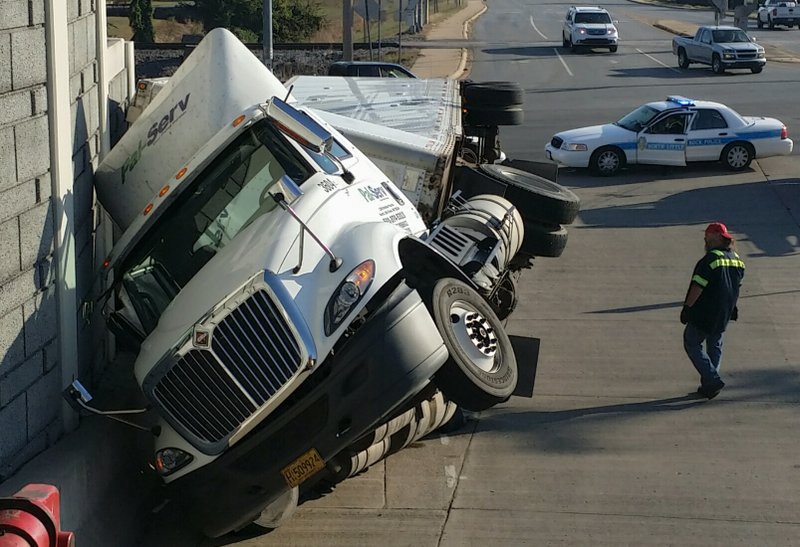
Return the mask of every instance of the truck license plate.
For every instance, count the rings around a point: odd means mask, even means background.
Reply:
[[[285,480],[290,487],[295,487],[302,483],[307,479],[325,467],[325,463],[319,454],[316,449],[312,448],[288,465],[283,468],[281,472]]]

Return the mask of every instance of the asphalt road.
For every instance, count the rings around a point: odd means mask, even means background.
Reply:
[[[680,10],[616,0],[604,4],[619,22],[621,42],[618,52],[613,54],[599,49],[588,52],[572,53],[561,48],[562,21],[570,2],[551,2],[535,5],[519,0],[490,3],[490,10],[475,23],[472,40],[489,44],[476,50],[470,77],[476,80],[516,80],[526,89],[525,126],[503,129],[503,146],[509,156],[537,160],[545,160],[543,147],[555,132],[571,128],[614,121],[643,102],[662,99],[671,94],[718,101],[727,104],[742,114],[776,117],[788,126],[790,134],[800,141],[800,109],[796,108],[793,100],[779,100],[800,87],[800,64],[773,62],[759,75],[743,71],[730,71],[722,75],[714,75],[707,66],[693,65],[686,72],[678,69],[676,59],[671,50],[672,33],[652,27],[654,22],[667,19],[679,20],[697,24],[714,24],[710,11]],[[770,45],[776,36],[794,37],[792,45],[800,58],[800,30],[791,31],[752,31],[756,35],[766,35],[759,41]],[[503,46],[497,42],[498,37],[506,37],[509,45]],[[800,154],[799,146],[793,154]]]
[[[430,436],[301,506],[290,523],[270,534],[255,528],[211,542],[184,528],[168,506],[144,517],[141,546],[228,545],[257,546],[290,545],[457,547],[468,545],[686,545],[711,546],[800,545],[800,437],[797,433],[800,404],[800,185],[800,153],[793,156],[756,161],[749,170],[733,174],[714,164],[685,168],[639,167],[612,179],[592,178],[584,170],[562,170],[559,180],[580,195],[583,207],[560,259],[539,259],[520,285],[520,305],[508,324],[512,334],[541,338],[535,398],[513,400],[478,416],[455,435]],[[526,124],[502,130],[504,148],[512,157],[544,160],[543,145],[557,131],[616,119],[643,102],[677,94],[726,102],[743,114],[770,115],[785,121],[794,140],[800,141],[800,109],[796,108],[800,64],[773,63],[760,75],[742,72],[717,76],[700,67],[678,72],[670,47],[671,35],[646,23],[665,9],[617,0],[605,4],[619,20],[623,41],[618,53],[569,54],[560,49],[560,24],[569,2],[532,3],[520,0],[491,0],[488,11],[474,26],[473,40],[486,45],[474,51],[473,80],[517,80],[526,91]],[[727,388],[713,402],[694,398],[698,378],[683,353],[678,314],[694,263],[702,254],[702,226],[722,219],[737,236],[738,251],[747,264],[738,320],[728,331],[722,369]],[[704,22],[705,13],[671,10],[664,17]]]

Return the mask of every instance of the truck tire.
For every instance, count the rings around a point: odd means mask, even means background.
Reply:
[[[524,238],[520,251],[534,256],[543,257],[550,257],[557,258],[562,254],[566,246],[568,238],[568,232],[562,225],[551,225],[532,222],[524,222]]]
[[[712,69],[713,73],[717,74],[721,74],[725,72],[725,67],[724,67],[718,54],[714,54],[712,58]]]
[[[685,49],[681,47],[678,50],[677,56],[678,58],[678,64],[679,68],[684,69],[689,68],[690,62],[686,53]]]
[[[499,193],[514,204],[525,221],[532,220],[548,224],[568,224],[572,223],[580,208],[580,198],[570,190],[563,186],[523,170],[496,164],[481,164],[477,170],[473,170],[476,176],[488,179],[489,187],[477,193],[498,193],[490,188],[497,188],[497,182],[502,183],[503,192]]]
[[[775,26],[775,25],[771,17],[768,17],[768,27],[770,30],[774,30]]]
[[[589,161],[589,169],[593,174],[601,176],[612,176],[618,173],[624,164],[624,153],[618,147],[612,146],[606,146],[598,149],[593,153]]]
[[[522,109],[516,106],[479,108],[472,106],[467,106],[464,118],[464,125],[471,126],[506,126],[521,125],[524,121],[524,113]]]
[[[463,93],[466,105],[480,108],[505,107],[522,105],[524,102],[524,93],[521,87],[517,82],[503,81],[490,81],[488,82],[472,82],[464,84]]]
[[[448,350],[449,358],[434,376],[433,382],[446,397],[467,410],[482,411],[508,399],[512,395],[517,383],[517,365],[511,343],[500,321],[487,301],[471,287],[453,278],[443,278],[436,282],[430,295],[430,307],[434,320]]]
[[[609,47],[609,51],[612,53],[616,53],[618,50],[618,46],[614,45],[616,46],[611,46]]]
[[[762,72],[763,71],[763,67],[759,66],[757,67],[755,67],[751,68],[751,72],[754,74],[758,74]]]
[[[720,159],[730,170],[739,171],[747,168],[751,164],[755,154],[752,145],[746,142],[739,141],[728,144],[723,150]]]
[[[764,25],[763,21],[761,20],[760,16],[757,16],[757,28],[759,29],[763,29]]]

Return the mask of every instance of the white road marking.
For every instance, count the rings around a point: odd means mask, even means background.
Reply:
[[[556,55],[561,62],[564,67],[566,71],[570,76],[574,76],[572,72],[564,60],[561,56],[556,48],[552,49]]]
[[[445,474],[446,484],[448,488],[455,488],[457,481],[457,477],[456,470],[454,465],[446,465],[444,468]]]
[[[658,59],[644,52],[640,49],[637,48],[636,51],[644,55],[655,62],[669,69],[674,72],[679,73],[681,72],[679,70],[664,63]]]
[[[544,35],[536,26],[534,20],[532,16],[530,16],[530,22],[533,28],[543,39],[548,40],[547,36]]]

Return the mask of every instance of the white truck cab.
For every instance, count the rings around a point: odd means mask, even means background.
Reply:
[[[515,301],[510,274],[530,265],[524,226],[531,222],[494,185],[486,195],[449,199],[457,141],[446,155],[420,159],[417,138],[407,134],[393,149],[391,137],[403,133],[374,124],[341,122],[351,131],[385,135],[371,143],[409,186],[401,188],[329,121],[297,99],[228,30],[212,30],[172,78],[166,81],[97,170],[97,194],[122,234],[104,265],[107,324],[119,341],[138,350],[134,374],[151,407],[155,449],[153,466],[205,534],[216,537],[270,514],[287,514],[297,502],[299,488],[326,474],[340,476],[355,450],[383,424],[401,424],[424,390],[437,389],[449,400],[471,410],[483,410],[508,399],[517,387],[518,370],[513,348],[498,316],[512,313]],[[577,212],[578,198],[550,182],[545,202],[565,202],[538,213],[542,223],[570,223]],[[447,108],[459,113],[457,97]]]

